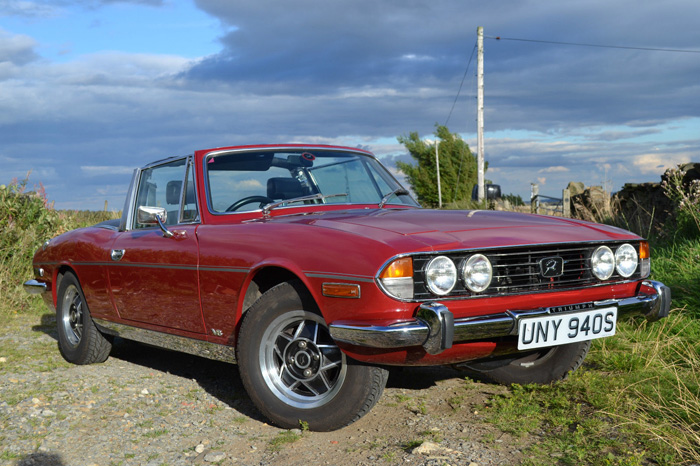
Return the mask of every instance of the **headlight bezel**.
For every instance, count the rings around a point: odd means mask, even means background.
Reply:
[[[639,266],[639,255],[635,247],[628,243],[624,243],[617,248],[615,252],[615,269],[620,276],[624,278],[630,278],[637,270]],[[626,266],[621,263],[626,262],[628,265]],[[634,258],[628,261],[628,257]],[[630,263],[634,263],[632,267]]]
[[[480,293],[488,289],[493,278],[493,267],[488,257],[480,253],[471,255],[463,261],[460,268],[462,280],[467,289],[474,293]],[[487,268],[488,278],[487,280],[482,280],[480,284],[475,284],[472,279],[473,275],[470,271],[477,267],[485,267]],[[483,270],[481,271],[477,271],[474,273],[485,273]]]
[[[457,268],[453,260],[446,256],[442,255],[432,258],[426,265],[424,270],[425,278],[425,283],[430,292],[438,296],[446,296],[453,290],[458,280],[458,273]],[[438,287],[435,278],[431,278],[431,269],[438,273],[437,267],[443,267],[442,272],[444,278],[446,273],[451,275],[447,277],[447,283],[451,286],[442,286],[442,288]]]
[[[612,277],[612,276],[615,271],[615,256],[610,247],[603,245],[595,249],[591,255],[591,271],[596,278],[603,281],[607,280]],[[607,263],[607,268],[602,268],[602,272],[597,272],[599,265],[604,267]]]

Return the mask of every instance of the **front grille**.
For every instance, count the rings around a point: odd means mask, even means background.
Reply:
[[[637,279],[641,277],[640,266],[630,278],[624,278],[615,271],[611,277],[604,282],[593,275],[590,266],[590,256],[602,243],[594,244],[566,244],[544,245],[480,250],[456,251],[443,254],[453,260],[457,268],[460,278],[454,288],[446,297],[490,296],[549,291],[558,291],[584,288],[603,283],[609,284]],[[483,254],[490,260],[493,270],[493,278],[489,287],[484,291],[477,294],[468,290],[461,279],[461,264],[473,254]],[[420,255],[413,258],[414,270],[414,298],[418,300],[433,299],[437,298],[428,289],[425,283],[425,266],[435,255]],[[560,276],[548,278],[543,277],[540,272],[540,261],[552,257],[559,257],[563,259],[563,272]],[[614,252],[623,242],[604,243]],[[629,242],[634,245],[639,255],[639,243]]]

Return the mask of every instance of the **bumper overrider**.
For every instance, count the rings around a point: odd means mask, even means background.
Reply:
[[[519,326],[519,319],[552,314],[554,308],[541,308],[530,310],[509,310],[502,313],[456,319],[445,305],[435,302],[427,302],[421,304],[413,321],[386,326],[377,326],[338,322],[330,325],[330,334],[336,341],[359,346],[385,349],[422,346],[428,354],[436,355],[458,343],[517,335]],[[637,295],[629,298],[599,301],[577,305],[558,306],[555,312],[575,312],[581,309],[592,310],[617,306],[619,316],[623,315],[636,314],[644,316],[648,321],[653,322],[668,316],[671,302],[671,289],[658,281],[647,280],[642,282]]]

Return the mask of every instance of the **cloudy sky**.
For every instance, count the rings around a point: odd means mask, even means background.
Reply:
[[[351,0],[0,0],[0,185],[31,172],[30,184],[42,182],[58,209],[84,209],[121,208],[132,168],[152,161],[201,149],[236,144],[306,142],[367,147],[392,168],[407,155],[395,137],[414,131],[429,139],[436,123],[445,124],[476,148],[475,60],[465,75],[479,25],[485,28],[485,155],[490,167],[486,176],[507,191],[529,198],[530,182],[540,183],[540,193],[558,197],[569,180],[619,189],[627,182],[657,181],[666,167],[700,158],[700,1],[605,0],[566,2],[559,0]],[[587,44],[630,48],[572,46],[548,42]],[[462,91],[451,110],[464,76]]]

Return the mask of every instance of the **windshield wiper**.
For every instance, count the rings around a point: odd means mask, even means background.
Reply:
[[[388,202],[391,197],[401,195],[408,195],[409,193],[405,188],[401,187],[400,187],[385,195],[383,197],[379,203],[378,206],[379,209],[383,208],[384,205]]]
[[[348,196],[348,193],[342,193],[330,194],[326,195],[319,193],[310,195],[294,198],[282,200],[272,203],[265,205],[262,210],[264,215],[268,215],[271,210],[282,205],[294,202],[300,202],[314,200],[324,200],[328,198],[337,197]]]

